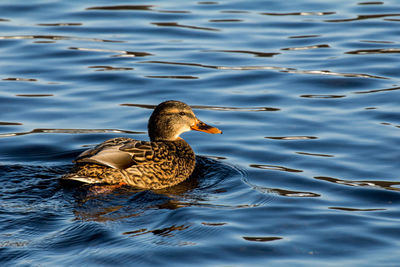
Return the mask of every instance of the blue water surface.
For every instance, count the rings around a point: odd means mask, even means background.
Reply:
[[[400,7],[397,1],[319,1],[315,0],[285,1],[274,0],[238,1],[118,1],[3,0],[0,6],[0,266],[400,266],[400,107]],[[147,140],[147,120],[155,105],[170,98],[190,104],[200,119],[223,130],[223,135],[208,135],[197,131],[181,135],[197,153],[197,166],[192,178],[175,187],[157,191],[142,191],[126,187],[108,192],[88,186],[65,186],[58,179],[70,170],[74,158],[84,150],[109,138],[120,136]]]

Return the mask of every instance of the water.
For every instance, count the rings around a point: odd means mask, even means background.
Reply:
[[[400,164],[400,96],[399,63],[400,7],[396,1],[363,2],[359,1],[218,1],[208,2],[186,1],[8,1],[0,2],[0,199],[0,261],[2,266],[132,266],[138,265],[190,266],[398,266],[400,239]],[[195,132],[182,135],[198,155],[198,167],[191,179],[174,188],[154,192],[123,188],[107,193],[96,193],[93,188],[66,186],[59,183],[59,178],[71,168],[73,159],[87,147],[118,136],[147,140],[146,125],[153,106],[170,98],[191,104],[200,119],[223,130],[224,135],[211,135]]]

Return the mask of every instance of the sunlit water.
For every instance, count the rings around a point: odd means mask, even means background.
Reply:
[[[0,5],[0,266],[308,266],[399,266],[400,258],[400,108],[400,7],[397,1],[240,1],[197,2],[193,1],[5,1]],[[224,135],[212,135],[196,132],[183,134],[198,156],[198,165],[192,178],[173,188],[160,191],[138,191],[130,187],[103,193],[101,188],[59,184],[59,178],[71,168],[73,159],[86,148],[116,136],[146,139],[147,120],[154,105],[170,98],[190,103],[199,118],[223,130]]]

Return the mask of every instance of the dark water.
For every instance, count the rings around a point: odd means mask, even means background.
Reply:
[[[0,265],[5,266],[291,266],[400,266],[400,108],[400,6],[398,1],[238,1],[199,2],[193,1],[5,1],[0,4]],[[224,135],[209,135],[196,132],[183,135],[199,156],[196,172],[191,179],[176,187],[161,191],[137,191],[127,188],[99,194],[91,188],[66,186],[59,183],[59,177],[70,169],[73,158],[89,146],[117,136],[147,139],[146,126],[153,105],[168,99],[180,100],[192,105],[199,118],[222,129]]]

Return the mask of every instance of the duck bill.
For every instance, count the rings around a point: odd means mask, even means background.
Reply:
[[[201,131],[204,132],[214,134],[222,134],[222,131],[215,127],[208,125],[201,121],[197,119],[196,118],[196,122],[192,127],[191,125],[191,130]]]

